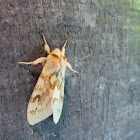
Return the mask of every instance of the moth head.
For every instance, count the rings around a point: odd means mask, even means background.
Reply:
[[[57,49],[53,50],[51,54],[55,56],[60,57],[61,52],[60,49],[56,48]]]
[[[57,49],[53,50],[51,54],[56,57],[60,58],[61,57],[66,58],[64,54],[61,52],[59,48],[55,48]]]

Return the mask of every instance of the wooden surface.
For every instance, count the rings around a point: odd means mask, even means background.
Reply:
[[[0,5],[1,16],[0,19],[0,103],[0,140],[49,140],[47,139],[61,140],[140,140],[140,134],[140,66],[140,44],[140,5],[139,1],[125,0],[116,1],[108,0],[64,0],[60,1],[54,0],[16,0],[12,1],[8,0],[1,0]],[[18,66],[17,61],[32,61],[41,56],[45,56],[45,52],[43,46],[44,42],[41,36],[42,31],[45,35],[48,43],[52,50],[57,47],[61,48],[66,38],[70,35],[70,40],[66,48],[66,55],[69,62],[71,63],[75,70],[79,71],[78,75],[67,70],[65,84],[65,95],[63,111],[59,122],[56,126],[51,117],[33,126],[28,125],[26,116],[27,104],[42,68],[41,65],[35,66]]]

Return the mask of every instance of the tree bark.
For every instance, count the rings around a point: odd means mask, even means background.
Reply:
[[[54,0],[20,0],[8,1],[2,0],[0,6],[1,15],[0,22],[0,28],[1,32],[0,37],[0,104],[0,140],[49,140],[47,139],[73,140],[139,140],[140,136],[140,60],[139,54],[140,50],[140,37],[139,33],[140,29],[140,13],[139,9],[140,5],[137,0],[134,2],[130,0],[121,1],[103,0],[64,0],[60,1]],[[42,69],[42,65],[34,66],[19,66],[18,61],[32,61],[42,56],[46,56],[43,46],[44,42],[41,36],[42,31],[43,32],[49,45],[52,50],[58,47],[61,48],[66,38],[71,36],[66,48],[67,60],[71,63],[75,70],[79,71],[79,74],[74,74],[68,70],[66,71],[65,88],[65,95],[63,109],[59,123],[55,125],[52,119],[52,116],[34,126],[28,124],[26,115],[27,105],[39,75]]]

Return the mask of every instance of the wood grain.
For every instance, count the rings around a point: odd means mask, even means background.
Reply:
[[[140,128],[140,73],[139,41],[140,21],[140,13],[137,7],[140,6],[137,0],[134,2],[128,1],[82,0],[64,0],[60,1],[52,0],[41,0],[43,1],[26,0],[18,1],[20,0],[8,1],[2,0],[0,6],[1,17],[0,20],[0,92],[0,140],[46,140],[50,139],[59,140],[120,140],[139,140]],[[21,66],[16,62],[23,61],[32,61],[42,56],[46,56],[43,46],[43,40],[41,36],[42,31],[44,33],[49,46],[52,50],[57,47],[61,48],[67,37],[71,36],[66,48],[66,55],[68,60],[79,74],[74,74],[68,70],[66,74],[65,90],[64,105],[62,115],[59,123],[55,125],[51,117],[34,126],[29,126],[26,115],[27,105],[28,102],[42,68],[41,65],[35,66]]]

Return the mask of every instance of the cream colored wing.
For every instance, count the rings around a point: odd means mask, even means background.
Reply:
[[[51,103],[51,105],[53,113],[53,120],[55,124],[57,124],[60,118],[62,111],[63,106],[64,92],[64,87],[65,71],[65,65],[58,73],[58,75],[54,91]]]
[[[43,72],[47,71],[46,70],[46,68],[44,67],[41,74],[39,78],[32,94],[28,105],[27,114],[27,118],[30,125],[33,125],[45,119],[51,115],[52,115],[52,110],[51,105],[52,97],[55,87],[57,77],[57,73],[54,73],[50,75]]]

